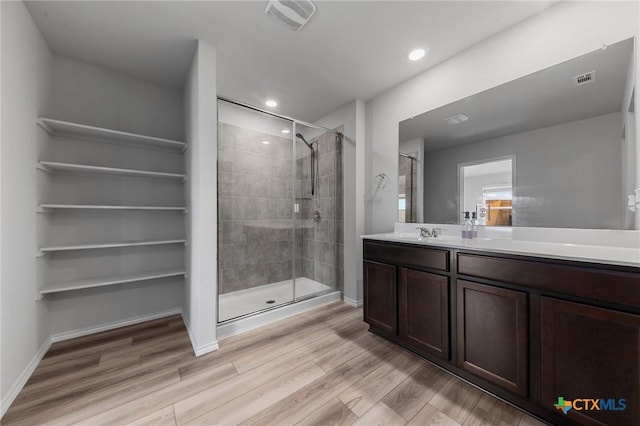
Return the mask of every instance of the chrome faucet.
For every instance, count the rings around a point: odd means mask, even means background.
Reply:
[[[425,238],[429,238],[433,236],[431,231],[427,228],[423,227],[416,227],[416,229],[420,230],[420,237]]]
[[[420,237],[423,238],[437,238],[441,233],[446,231],[445,229],[441,228],[435,227],[430,230],[428,228],[424,227],[416,227],[416,229],[420,230]]]
[[[437,238],[442,232],[446,232],[446,230],[442,228],[436,227],[434,227],[431,232],[432,236],[435,238]]]

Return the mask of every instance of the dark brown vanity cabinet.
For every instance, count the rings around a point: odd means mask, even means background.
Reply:
[[[381,332],[390,336],[395,336],[397,332],[397,292],[396,267],[391,265],[369,261],[365,261],[363,268],[364,282],[363,286],[364,300],[364,321]]]
[[[541,297],[542,319],[541,398],[543,406],[552,407],[560,397],[569,400],[599,399],[608,406],[593,410],[592,402],[581,401],[566,414],[583,424],[640,425],[640,316],[547,297]]]
[[[445,360],[450,360],[450,320],[449,279],[447,275],[449,268],[449,251],[421,248],[403,245],[396,245],[378,242],[366,242],[364,248],[365,259],[364,264],[364,321],[370,324],[372,330],[403,344],[420,354],[429,354]]]
[[[463,378],[555,425],[640,425],[640,268],[551,259],[530,256],[489,253],[478,250],[448,249],[407,244],[364,240],[364,314],[371,330],[382,335]],[[565,415],[556,408],[558,398],[578,404]],[[599,399],[599,409],[593,409],[593,400]]]
[[[448,277],[405,268],[399,268],[399,337],[418,352],[431,354],[446,360],[449,359],[449,292]]]
[[[523,397],[527,396],[528,386],[528,324],[527,293],[463,280],[457,280],[457,318],[458,366],[482,378]]]

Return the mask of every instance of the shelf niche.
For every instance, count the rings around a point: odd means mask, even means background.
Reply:
[[[162,257],[153,265],[147,265],[145,272],[132,271],[124,273],[109,274],[109,255],[98,251],[116,248],[137,247],[153,256],[149,250],[152,246],[173,245],[187,245],[184,237],[164,238],[156,233],[150,238],[125,241],[98,241],[89,243],[55,244],[55,235],[51,244],[41,247],[35,256],[40,257],[56,253],[96,250],[89,256],[98,259],[96,264],[81,268],[79,264],[64,264],[70,271],[57,275],[50,269],[44,284],[38,295],[38,301],[45,296],[87,289],[142,282],[152,284],[166,281],[161,279],[185,277],[183,256],[172,258],[170,270]],[[146,190],[148,184],[112,180],[115,190],[123,185],[140,195],[139,206],[135,197],[118,204],[117,196],[107,202],[103,192],[92,192],[97,195],[91,202],[69,199],[67,191],[54,194],[52,199],[38,205],[37,212],[42,213],[58,212],[55,216],[48,216],[44,219],[49,227],[59,226],[54,218],[61,218],[63,226],[68,226],[67,222],[84,218],[96,222],[95,226],[109,228],[119,226],[117,221],[110,223],[111,212],[138,211],[145,215],[152,212],[168,212],[187,213],[184,205],[184,197],[167,196],[166,191],[150,192]],[[37,119],[37,124],[53,137],[64,137],[80,141],[114,144],[117,156],[127,156],[127,148],[147,149],[150,155],[164,155],[160,151],[182,154],[188,148],[184,142],[108,129],[48,118]],[[156,180],[166,186],[169,182],[186,181],[186,174],[147,170],[135,163],[129,168],[110,167],[91,164],[96,161],[102,161],[104,157],[98,152],[89,151],[90,155],[79,161],[70,148],[64,144],[56,147],[56,156],[60,161],[49,161],[45,159],[36,163],[36,168],[47,173],[70,176],[69,182],[85,182],[92,176],[120,178],[140,178]],[[151,215],[147,218],[160,229],[167,229],[159,225],[161,216]],[[85,223],[72,222],[78,232]],[[60,262],[62,257],[52,257],[46,262]],[[175,161],[184,161],[184,157],[178,154]],[[119,271],[121,266],[115,263],[113,270]],[[72,186],[79,194],[87,192]],[[73,212],[86,212],[79,216],[73,216]],[[69,191],[69,187],[62,185],[63,190]],[[184,186],[180,184],[180,191],[184,193]],[[112,235],[108,231],[103,237]],[[148,197],[141,197],[145,194],[152,194]],[[170,235],[180,235],[174,231]]]

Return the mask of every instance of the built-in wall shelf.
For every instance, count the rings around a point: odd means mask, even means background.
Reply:
[[[175,240],[153,240],[133,241],[123,242],[103,243],[85,244],[65,245],[44,247],[40,248],[39,256],[54,252],[77,250],[91,250],[96,249],[119,248],[123,247],[146,246],[160,245],[179,244],[185,244],[187,239],[177,239]]]
[[[184,251],[187,241],[184,235],[185,185],[180,184],[187,180],[183,153],[187,147],[185,142],[103,128],[72,122],[40,117],[36,124],[45,131],[52,145],[43,144],[36,165],[36,169],[60,178],[38,180],[43,187],[38,193],[47,198],[40,199],[36,210],[45,233],[39,236],[42,245],[35,254],[43,272],[36,300],[42,300],[45,296],[101,287],[110,293],[125,292],[135,283],[143,284],[139,291],[148,293],[147,285],[164,286],[183,283],[185,276]],[[67,231],[77,235],[87,235],[84,242],[68,240]],[[146,272],[132,271],[130,265],[136,264],[138,258]],[[139,229],[138,237],[127,233],[123,229]],[[102,236],[88,237],[98,228]],[[79,303],[84,300],[82,294],[77,294]],[[92,199],[86,199],[82,195],[91,193]]]
[[[114,130],[47,118],[39,118],[37,122],[48,134],[95,140],[102,142],[121,143],[126,143],[134,145],[140,145],[148,147],[154,147],[183,152],[187,146],[184,142]]]
[[[186,212],[186,207],[182,206],[143,206],[121,205],[95,205],[73,204],[41,204],[38,208],[37,212],[42,213],[47,213],[53,210],[61,209],[80,210],[138,210],[161,211],[177,211]]]
[[[112,285],[137,282],[170,277],[185,276],[185,269],[172,269],[170,270],[165,270],[123,275],[101,278],[74,281],[70,282],[57,283],[48,285],[40,291],[40,296],[77,290],[91,288],[108,286]]]
[[[100,166],[82,164],[66,163],[46,161],[41,161],[37,163],[37,168],[48,173],[59,172],[78,172],[102,174],[125,176],[129,176],[180,180],[185,181],[186,179],[186,175],[182,174],[162,172],[141,170],[116,168]]]

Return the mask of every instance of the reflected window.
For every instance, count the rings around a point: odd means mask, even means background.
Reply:
[[[460,196],[462,212],[476,212],[479,224],[486,226],[513,226],[513,180],[514,172],[513,168],[514,158],[495,160],[486,160],[481,162],[467,163],[459,165],[460,173]]]

